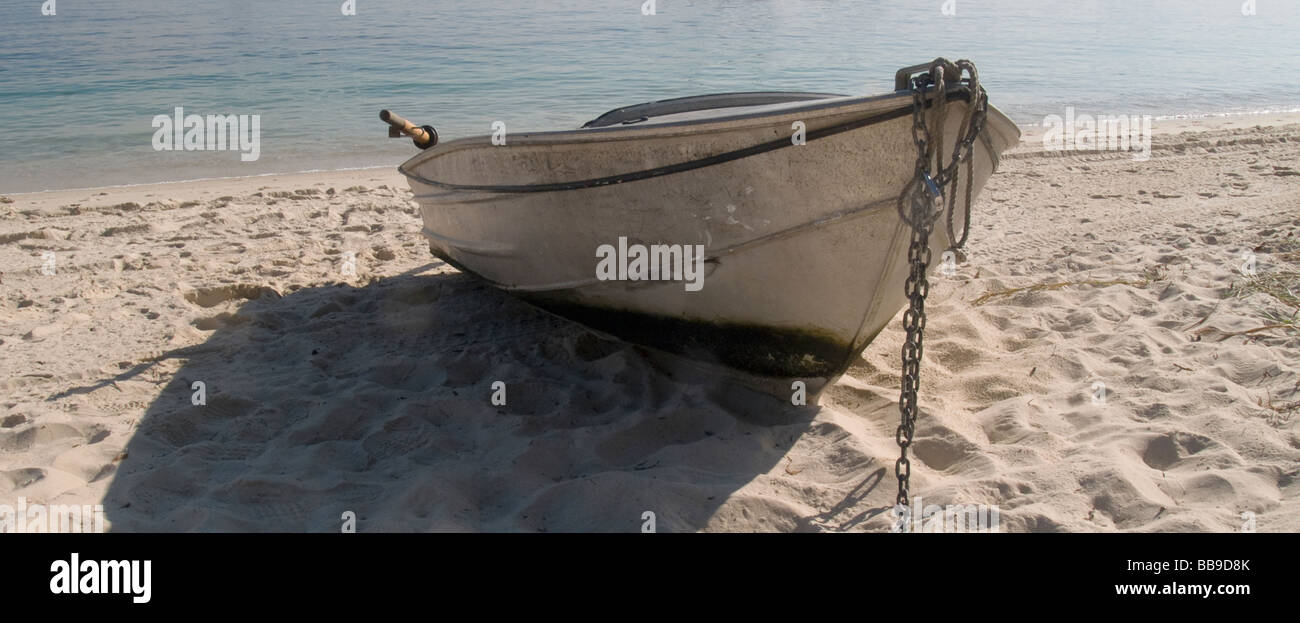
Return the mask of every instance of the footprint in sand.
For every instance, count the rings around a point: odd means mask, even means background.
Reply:
[[[45,477],[46,472],[43,469],[31,467],[33,468],[22,468],[4,471],[0,471],[0,493],[5,493],[15,491],[24,488],[41,480]]]
[[[1219,446],[1212,439],[1199,435],[1183,432],[1174,432],[1152,438],[1147,442],[1141,456],[1144,463],[1150,467],[1162,471],[1168,471],[1178,466],[1186,460],[1208,448]]]
[[[202,307],[212,307],[228,301],[257,299],[266,296],[277,297],[281,296],[274,288],[265,285],[240,283],[227,285],[199,288],[182,292],[183,299]]]

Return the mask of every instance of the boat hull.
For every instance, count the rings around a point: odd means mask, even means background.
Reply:
[[[902,307],[909,231],[898,215],[896,199],[912,175],[916,155],[912,141],[910,97],[885,96],[874,98],[839,98],[673,116],[640,126],[508,136],[504,145],[492,145],[490,138],[465,139],[434,148],[401,166],[420,204],[425,234],[435,255],[538,306],[629,342],[680,357],[772,393],[790,395],[793,380],[803,381],[812,397],[839,376]],[[623,243],[647,245],[699,245],[705,252],[704,275],[698,291],[679,281],[623,281],[598,279],[599,247]],[[993,109],[983,137],[976,143],[973,181],[976,194],[996,167],[998,155],[1019,139],[1015,126]],[[657,169],[671,171],[648,177],[573,188],[553,188],[575,180],[608,180],[624,173]],[[966,101],[950,101],[944,152],[950,154]],[[950,242],[942,220],[930,241],[936,264]],[[694,168],[672,170],[677,164],[719,157],[723,160]],[[747,148],[784,142],[791,144],[749,154]],[[960,209],[954,217],[955,232],[965,228]],[[791,139],[801,126],[806,141]]]

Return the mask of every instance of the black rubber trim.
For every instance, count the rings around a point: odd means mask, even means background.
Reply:
[[[791,139],[786,137],[733,151],[695,160],[639,171],[598,178],[559,183],[519,185],[465,185],[445,183],[427,179],[399,168],[401,172],[409,178],[426,184],[450,190],[513,193],[547,192],[577,190],[643,180],[692,170],[754,156],[794,145]],[[910,115],[912,111],[909,105],[895,110],[821,129],[807,132],[804,140],[812,141]],[[969,101],[969,92],[965,89],[948,93],[948,101],[959,100]],[[926,107],[930,107],[931,101],[927,100]]]
[[[437,132],[431,125],[425,125],[421,128],[426,131],[431,138],[425,145],[416,145],[421,149],[428,149],[437,145],[439,140]]]

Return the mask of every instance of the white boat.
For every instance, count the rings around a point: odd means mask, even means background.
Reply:
[[[900,194],[913,183],[918,156],[912,133],[914,98],[906,80],[918,67],[899,71],[895,92],[872,96],[771,92],[710,95],[645,103],[608,112],[576,130],[482,135],[439,144],[432,127],[419,128],[386,111],[380,116],[428,147],[400,166],[421,206],[424,233],[437,257],[512,294],[604,334],[711,369],[776,395],[791,396],[793,380],[803,381],[811,400],[848,367],[907,301],[904,294],[911,229],[900,215]],[[1000,153],[1019,142],[1019,129],[991,105],[974,146],[969,179],[976,194],[997,166]],[[951,154],[976,91],[964,82],[951,79],[942,100],[947,111],[941,153]],[[947,228],[939,224],[929,242],[935,259],[951,245]],[[637,258],[656,251],[654,279],[643,278]],[[686,260],[692,250],[703,250],[702,281]],[[965,229],[965,212],[955,208],[955,232]],[[920,99],[933,109],[939,94],[929,91]],[[628,273],[616,272],[620,261],[629,263]],[[934,109],[924,117],[937,124]]]

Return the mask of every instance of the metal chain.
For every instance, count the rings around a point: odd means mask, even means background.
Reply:
[[[960,60],[955,64],[958,69],[969,73],[968,85],[972,98],[962,132],[963,140],[954,145],[953,160],[954,169],[958,162],[964,160],[966,167],[966,180],[964,214],[964,226],[960,240],[955,237],[953,218],[956,210],[952,209],[947,211],[947,229],[951,249],[959,249],[964,247],[968,239],[971,227],[971,209],[973,194],[973,144],[982,131],[986,120],[988,103],[987,94],[979,82],[978,71],[970,61]],[[952,206],[958,184],[954,170],[947,204]]]
[[[927,73],[912,78],[913,119],[912,134],[917,151],[914,175],[898,198],[898,215],[910,226],[911,238],[908,253],[910,272],[904,287],[909,306],[902,317],[906,336],[902,351],[902,384],[899,402],[901,420],[895,436],[901,454],[895,465],[898,488],[896,504],[905,509],[909,506],[910,464],[907,451],[912,444],[918,410],[918,395],[926,316],[924,306],[929,287],[927,271],[932,258],[929,240],[938,216],[946,210],[949,240],[954,243],[953,219],[959,164],[966,163],[966,225],[961,238],[953,247],[963,246],[969,234],[973,178],[973,145],[983,128],[987,110],[987,97],[978,80],[978,75],[972,63],[963,60],[951,65],[945,59],[936,59]],[[943,128],[946,123],[947,97],[945,69],[957,68],[957,75],[968,74],[967,84],[971,98],[951,158],[947,164],[942,163]],[[932,92],[938,127],[937,138],[929,128],[926,117],[926,92]],[[932,165],[939,174],[931,175]]]

